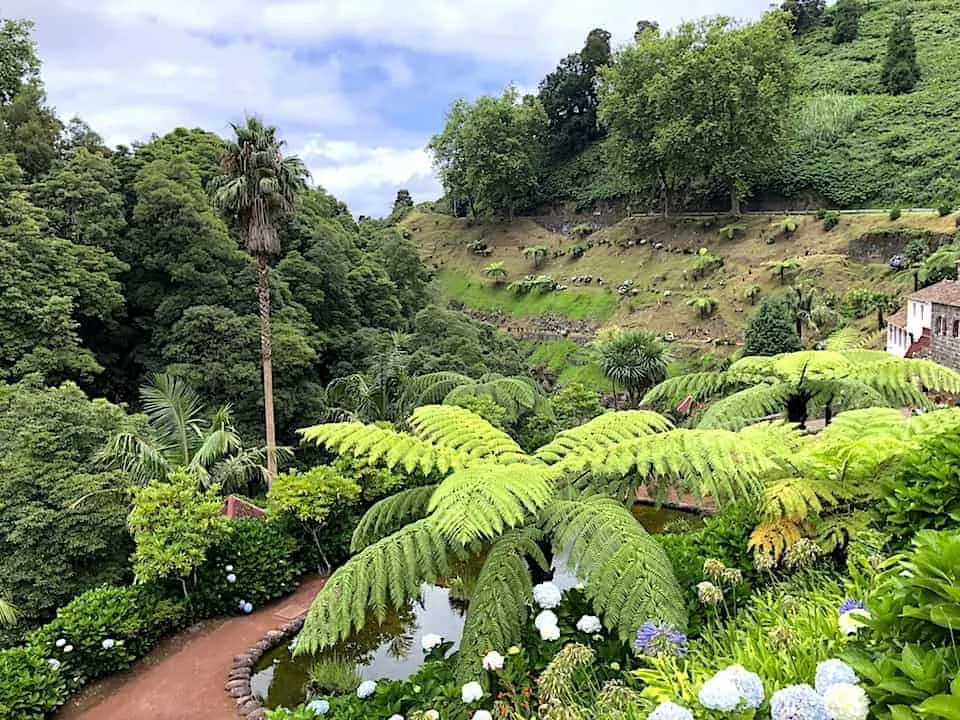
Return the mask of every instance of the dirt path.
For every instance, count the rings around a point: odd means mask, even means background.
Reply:
[[[307,578],[294,594],[248,616],[216,620],[203,623],[163,642],[128,672],[91,685],[60,710],[54,720],[238,720],[235,705],[223,689],[234,656],[246,650],[266,633],[305,613],[324,580],[318,577]]]

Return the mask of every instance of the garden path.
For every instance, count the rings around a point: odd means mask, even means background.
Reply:
[[[232,699],[227,696],[224,687],[234,656],[245,651],[266,633],[305,613],[324,582],[323,577],[310,577],[305,580],[295,593],[255,612],[251,615],[214,620],[199,624],[176,636],[166,639],[128,672],[92,684],[59,711],[54,720],[237,720],[238,716]]]

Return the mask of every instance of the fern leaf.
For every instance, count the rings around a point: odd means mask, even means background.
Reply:
[[[441,403],[446,395],[458,386],[473,384],[474,380],[468,376],[454,372],[442,371],[422,375],[411,378],[405,383],[401,397],[401,405],[405,408],[413,408],[424,405]]]
[[[482,656],[491,650],[507,648],[520,642],[528,617],[528,605],[533,592],[527,558],[546,570],[549,565],[537,543],[542,534],[535,528],[525,528],[506,533],[493,543],[480,571],[469,604],[460,643],[458,673],[461,683],[475,679],[480,669]]]
[[[549,443],[536,451],[535,457],[549,464],[558,462],[568,455],[592,451],[634,438],[660,432],[664,432],[672,428],[672,423],[666,418],[656,413],[648,411],[633,410],[606,413],[595,418],[583,425],[560,433]]]
[[[404,490],[381,500],[370,507],[361,519],[354,531],[351,542],[351,552],[357,552],[380,539],[399,530],[411,521],[418,520],[426,516],[430,499],[438,485],[429,485]]]
[[[748,425],[753,424],[768,416],[781,414],[786,406],[787,399],[794,390],[789,383],[759,383],[715,402],[705,413],[697,427],[702,429],[719,428],[731,430],[738,430]]]
[[[481,464],[455,473],[444,480],[433,493],[428,507],[430,525],[450,541],[465,545],[474,541],[496,538],[506,529],[521,525],[528,516],[537,512],[552,499],[554,491],[543,468],[528,464],[497,465],[493,464]]]
[[[370,545],[335,571],[313,602],[298,641],[297,653],[312,653],[324,647],[331,646],[363,628],[370,617],[382,622],[390,608],[397,608],[410,599],[419,597],[422,583],[433,583],[450,572],[447,547],[442,538],[424,519],[411,523],[399,531]]]
[[[545,526],[551,535],[555,554],[567,553],[568,565],[586,585],[585,591],[593,606],[609,628],[615,629],[624,642],[632,639],[640,625],[649,620],[661,620],[682,628],[686,626],[687,616],[683,598],[670,562],[662,546],[650,536],[622,504],[610,498],[595,496],[574,500],[558,500],[551,504],[544,513]]]
[[[482,461],[496,461],[504,463],[532,462],[532,460],[509,435],[493,426],[481,417],[463,408],[445,405],[433,405],[417,408],[412,415],[409,422],[415,436],[428,443],[438,446],[458,455],[468,456],[469,462]]]
[[[721,394],[729,387],[727,375],[721,372],[704,372],[682,375],[668,379],[651,389],[643,398],[641,405],[648,407],[670,408],[691,395],[695,401],[703,401]]]
[[[769,556],[775,561],[779,561],[785,551],[803,537],[799,524],[787,518],[780,518],[779,520],[759,523],[751,533],[748,543],[748,548],[753,552]]]
[[[783,518],[797,522],[805,520],[808,516],[821,513],[825,507],[836,503],[837,497],[829,481],[821,481],[811,478],[790,478],[777,480],[768,485],[764,493],[763,515],[769,521],[776,521]]]

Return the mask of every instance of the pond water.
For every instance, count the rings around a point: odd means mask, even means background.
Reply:
[[[291,648],[284,644],[267,653],[256,666],[251,682],[253,693],[262,699],[266,708],[293,707],[306,700],[312,667],[317,666],[314,676],[325,677],[330,684],[339,681],[344,687],[338,692],[350,692],[361,680],[406,679],[418,669],[422,660],[421,641],[423,634],[434,633],[457,643],[449,652],[456,650],[463,627],[467,601],[458,594],[456,585],[449,588],[423,584],[419,601],[411,603],[401,611],[390,613],[382,624],[368,622],[364,630],[334,649],[317,656],[294,657]],[[639,521],[650,533],[660,533],[668,523],[684,520],[692,529],[702,524],[702,516],[688,511],[637,504],[632,511]],[[567,568],[563,556],[553,560],[552,580],[564,590],[573,587],[578,580]],[[319,695],[337,693],[337,687],[318,689]]]

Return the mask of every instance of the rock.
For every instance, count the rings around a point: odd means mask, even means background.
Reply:
[[[250,695],[250,686],[248,682],[244,681],[242,687],[230,688],[227,692],[230,697],[235,698],[239,698]]]
[[[287,638],[284,632],[276,630],[272,630],[267,632],[264,638],[272,643],[276,643]]]
[[[262,639],[256,643],[254,647],[258,652],[262,653],[267,651],[271,649],[275,644],[265,639]]]
[[[225,688],[228,691],[235,690],[239,688],[249,688],[249,679],[235,679],[227,682]],[[239,698],[239,695],[234,696]]]
[[[228,680],[234,680],[249,679],[252,675],[252,669],[248,667],[244,667],[242,668],[233,668],[228,675]]]
[[[234,657],[234,668],[251,668],[255,665],[256,659],[251,657],[249,653],[245,653]]]
[[[260,701],[249,695],[245,697],[237,700],[237,706],[238,710],[241,714],[248,715],[253,711],[257,709],[262,709],[262,705]]]
[[[262,708],[255,709],[246,716],[248,720],[266,720],[267,716],[266,711]]]

